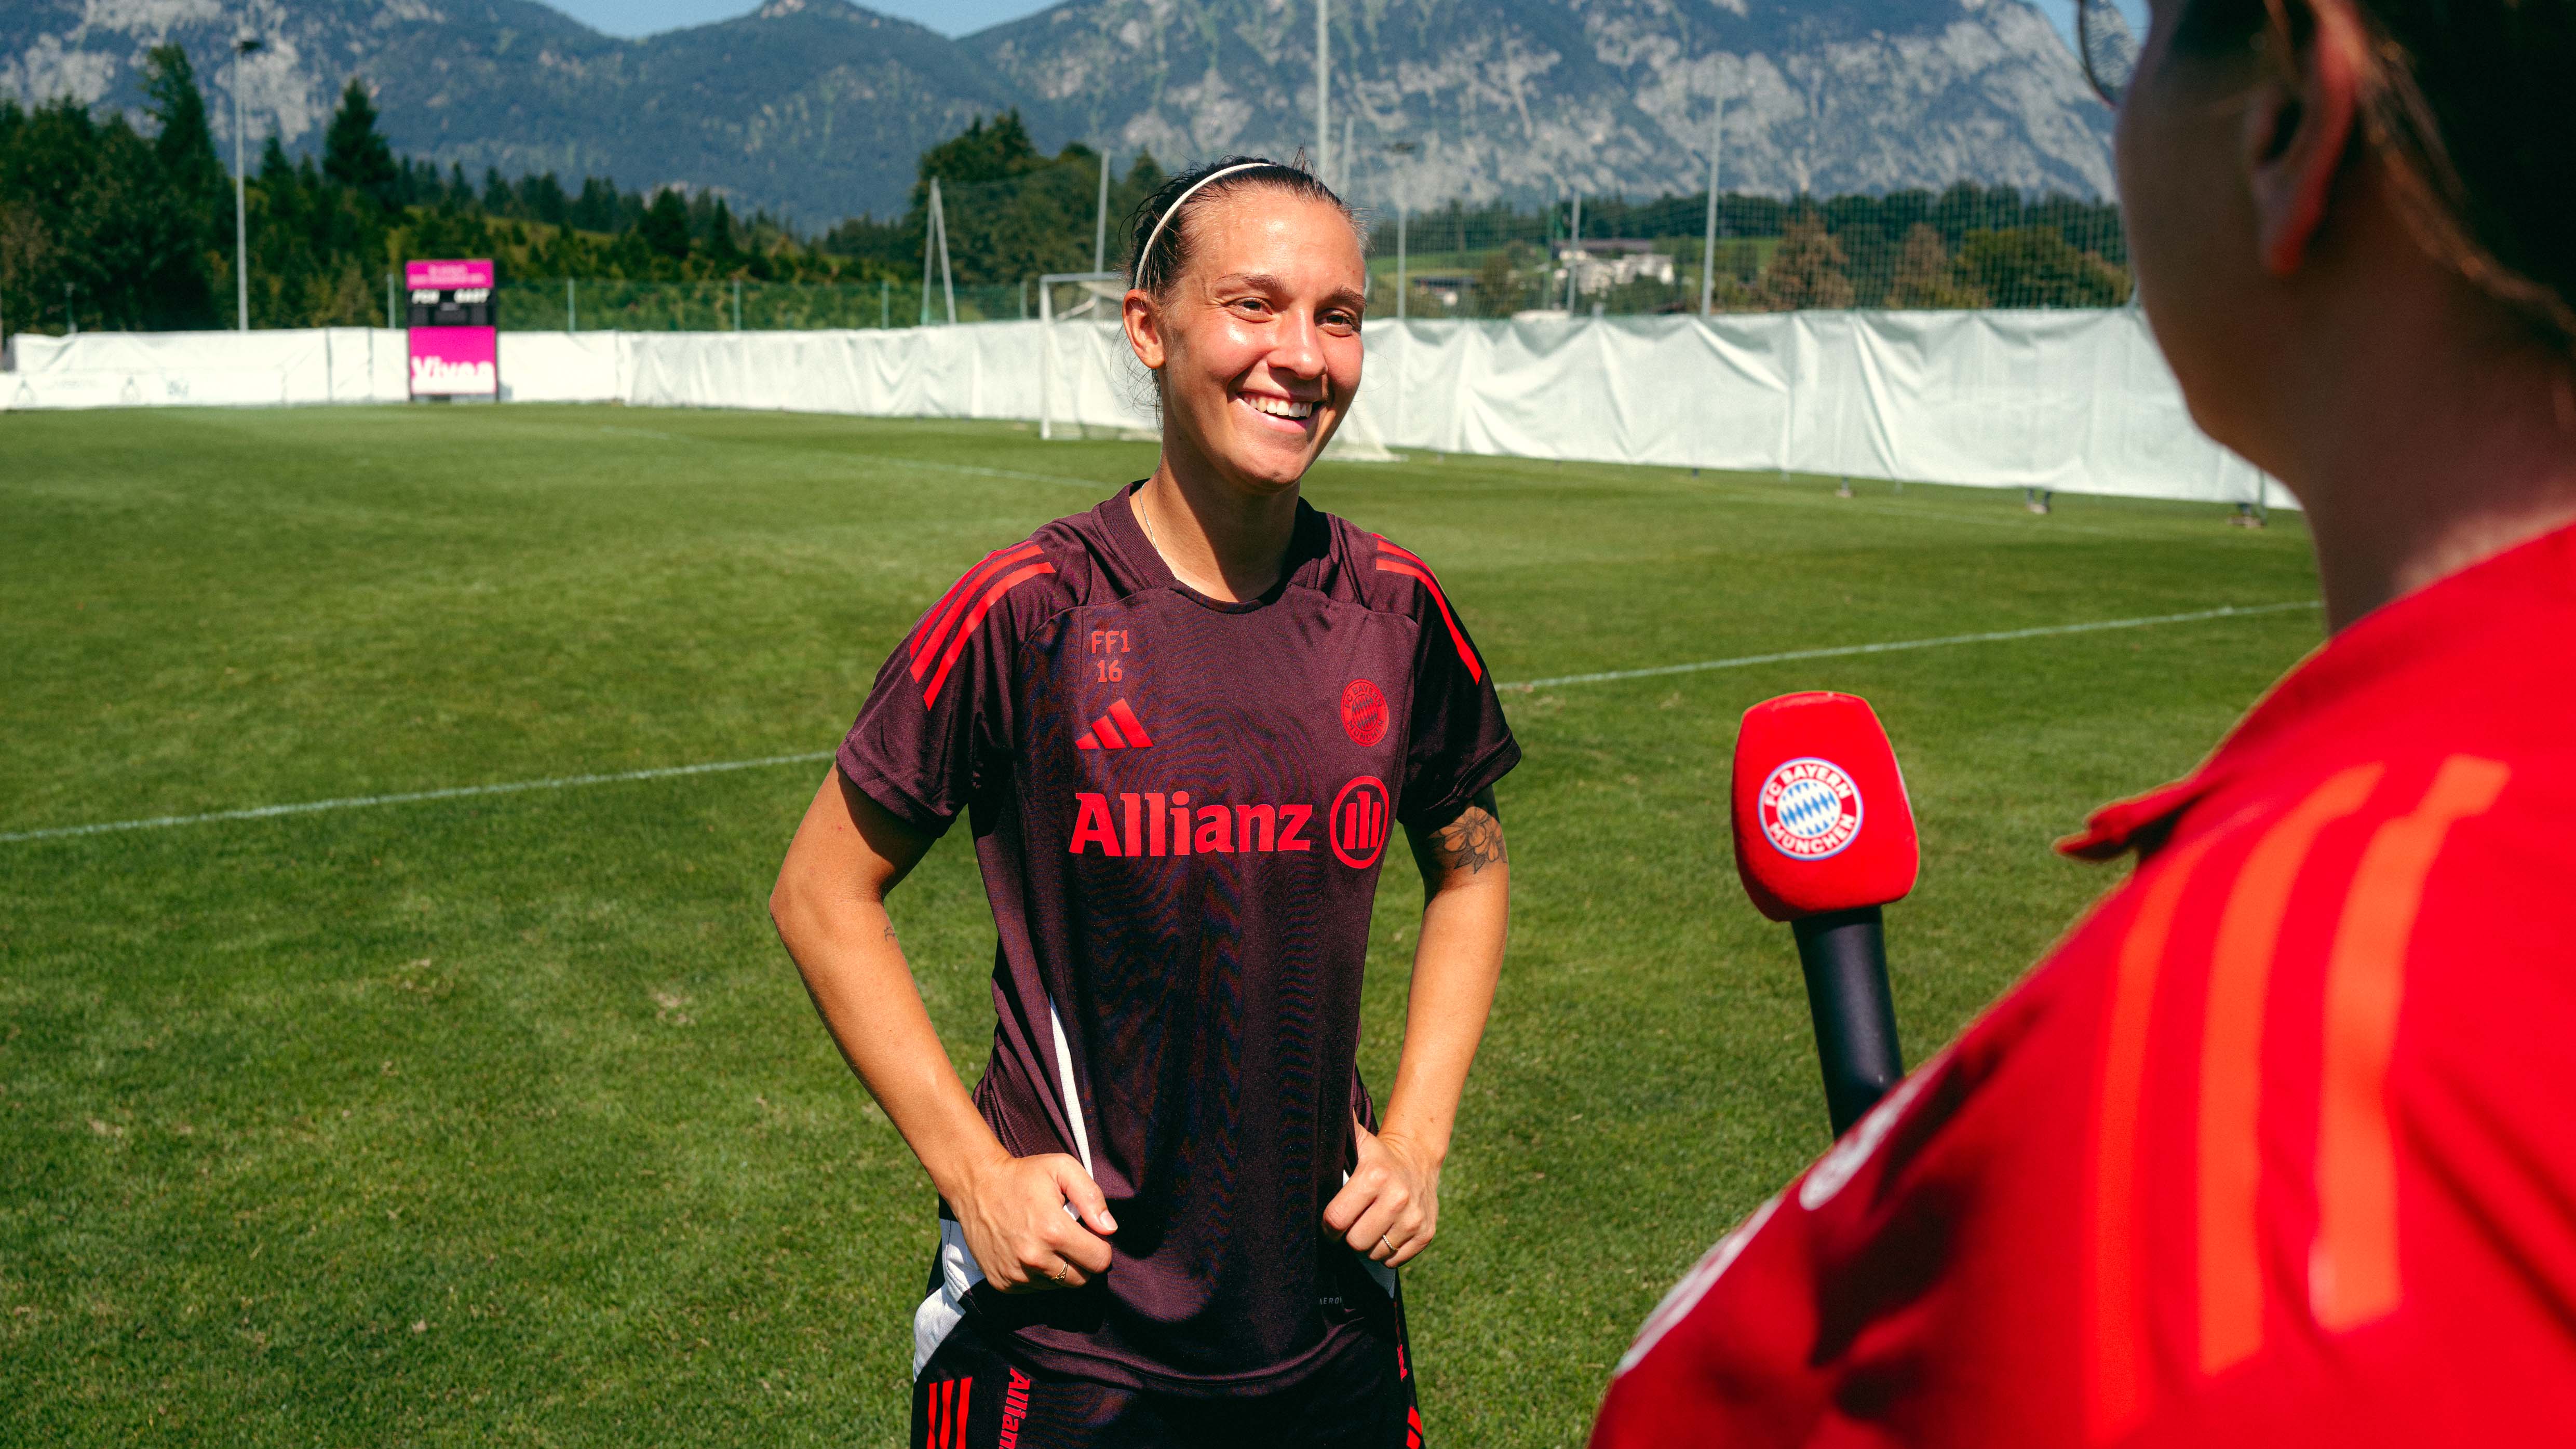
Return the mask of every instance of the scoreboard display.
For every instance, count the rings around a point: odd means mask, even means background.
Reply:
[[[413,397],[499,397],[494,267],[489,259],[408,262],[404,273],[408,291],[409,391]]]

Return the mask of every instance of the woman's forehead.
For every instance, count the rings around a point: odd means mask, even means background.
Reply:
[[[1186,218],[1191,229],[1190,270],[1211,277],[1241,272],[1258,272],[1284,278],[1320,271],[1332,273],[1330,282],[1356,284],[1362,266],[1355,225],[1331,203],[1270,187],[1250,187],[1213,197]]]

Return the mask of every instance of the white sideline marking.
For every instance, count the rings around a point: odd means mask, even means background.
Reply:
[[[0,834],[0,843],[18,842],[235,820],[247,820],[337,810],[690,776],[832,759],[832,750],[772,756],[754,759],[389,794],[284,804],[180,816],[170,816]]]
[[[0,844],[239,820],[251,820],[310,813],[682,777],[833,759],[833,750],[769,756],[753,759],[273,805],[233,810],[1,833]],[[2315,600],[2265,605],[2233,606],[2169,615],[1999,631],[1924,639],[1791,651],[1631,670],[1586,673],[1498,685],[1502,691],[1526,693],[1545,688],[1665,676],[1783,662],[1897,652],[1973,643],[1998,642],[2286,612],[2320,607]]]
[[[1762,664],[1907,651],[1973,643],[1996,642],[2144,627],[2319,608],[2316,600],[2265,605],[2233,606],[2169,615],[2030,628],[1923,639],[1790,651],[1638,669],[1579,674],[1499,685],[1500,690],[1526,693],[1542,688],[1637,679],[1753,666]]]

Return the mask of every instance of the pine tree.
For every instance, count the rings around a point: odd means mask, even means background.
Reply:
[[[679,192],[670,188],[657,192],[634,229],[638,237],[652,252],[676,260],[686,259],[691,242],[687,204]]]
[[[735,224],[725,199],[719,195],[714,200],[707,231],[706,253],[720,271],[728,271],[740,262],[741,254],[735,234]]]
[[[150,326],[201,329],[217,324],[211,252],[217,250],[230,191],[215,151],[204,98],[184,50],[173,43],[154,47],[147,55],[147,109],[159,126],[152,144],[172,236],[139,280],[142,311]]]
[[[323,175],[335,183],[361,193],[389,213],[398,207],[401,174],[386,140],[377,130],[377,112],[362,80],[352,76],[325,135]]]

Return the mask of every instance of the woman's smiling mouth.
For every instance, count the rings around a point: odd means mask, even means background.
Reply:
[[[1253,394],[1238,394],[1237,400],[1265,415],[1294,422],[1301,422],[1310,418],[1318,405],[1311,401],[1299,401],[1283,397]]]

